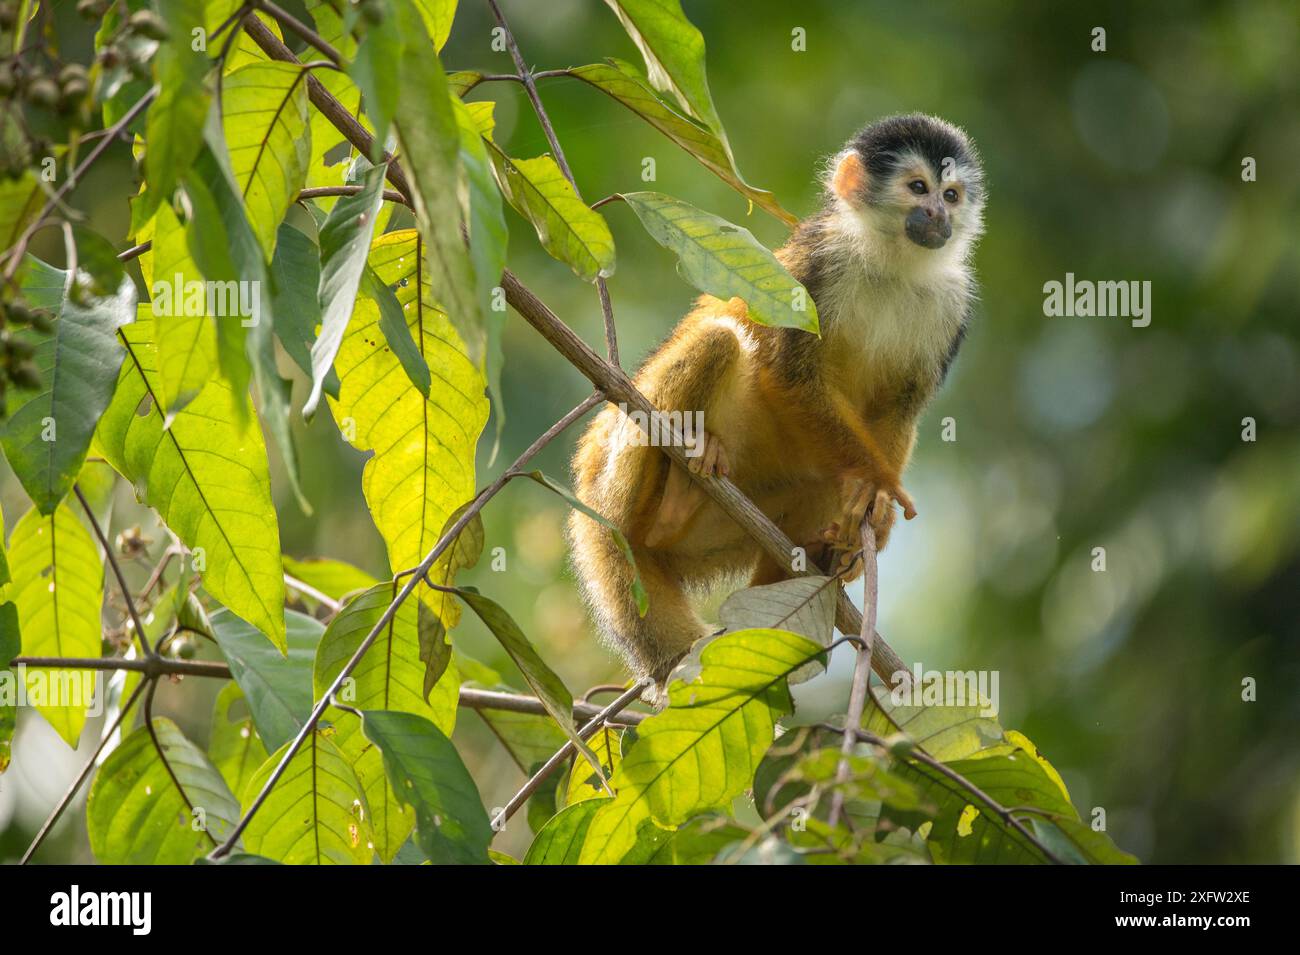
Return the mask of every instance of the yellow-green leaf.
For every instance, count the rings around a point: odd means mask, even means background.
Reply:
[[[318,729],[308,735],[257,814],[253,816],[243,834],[245,851],[289,864],[369,864],[372,858],[370,816],[363,789],[350,762],[329,738],[333,731]],[[258,769],[243,792],[242,804],[250,806],[292,744],[287,742]]]
[[[584,81],[627,107],[695,158],[708,169],[745,197],[789,225],[796,224],[797,218],[782,207],[771,192],[755,188],[744,181],[736,167],[729,149],[717,133],[701,123],[674,110],[659,97],[632,65],[611,57],[604,62],[569,70],[569,74]]]
[[[622,195],[655,241],[678,255],[680,273],[695,288],[726,301],[737,296],[746,302],[750,319],[762,324],[794,327],[817,333],[819,327],[816,306],[809,292],[791,276],[771,252],[746,229],[669,196],[652,192],[635,192]]]
[[[344,434],[358,450],[375,452],[363,470],[362,488],[376,525],[387,546],[390,565],[394,571],[415,567],[438,539],[449,515],[475,494],[474,450],[488,415],[483,376],[470,360],[447,316],[436,305],[424,265],[421,243],[413,229],[380,236],[371,248],[369,264],[394,291],[407,317],[407,325],[429,368],[436,370],[427,401],[410,383],[397,358],[386,348],[375,304],[360,298],[334,364],[340,379],[339,400],[330,402],[337,421],[344,422]]]
[[[156,717],[152,725],[167,762],[160,757],[148,728],[142,727],[127,737],[98,770],[87,801],[87,827],[92,851],[100,864],[172,865],[191,863],[225,838],[239,819],[239,806],[223,778],[199,748],[189,741],[171,720]]]
[[[615,266],[615,251],[612,235],[603,217],[581,201],[553,159],[547,156],[526,160],[511,159],[490,140],[486,140],[502,193],[515,210],[532,224],[543,247],[556,259],[569,265],[578,276],[586,281],[613,274]]]
[[[237,683],[231,681],[223,687],[214,704],[208,748],[208,757],[226,782],[232,793],[242,793],[255,772],[266,760],[268,755],[255,726],[243,692]]]
[[[785,677],[826,650],[805,638],[787,631],[755,629],[720,636],[705,646],[701,654],[702,670],[691,684],[675,681],[669,687],[669,707],[640,724],[637,737],[611,782],[617,794],[593,816],[581,853],[583,863],[617,862],[636,844],[638,829],[649,821],[669,828],[707,810],[726,806],[750,786],[757,766],[772,742],[776,718],[792,709]]]
[[[311,151],[306,71],[296,65],[279,62],[247,64],[226,77],[223,84],[223,129],[228,147],[231,169],[244,199],[247,217],[267,261],[271,260],[280,223],[306,180]]]
[[[190,255],[185,226],[181,224],[169,204],[159,206],[154,222],[153,248],[150,255],[142,257],[142,271],[149,286],[152,301],[147,311],[149,316],[158,318],[155,343],[158,357],[156,396],[165,414],[169,418],[194,399],[213,377],[217,364],[217,333],[214,319],[207,313],[205,277]]]
[[[109,463],[134,485],[138,498],[156,509],[169,527],[202,563],[203,585],[213,597],[285,650],[284,593],[277,516],[272,502],[266,448],[255,414],[237,415],[231,410],[236,400],[248,402],[247,394],[236,397],[224,379],[214,378],[166,429],[158,406],[157,352],[154,344],[155,322],[142,306],[135,323],[118,331],[128,351],[114,399],[101,420],[96,437]]]
[[[101,653],[101,608],[103,601],[103,570],[97,545],[66,501],[47,517],[31,508],[17,523],[10,538],[8,556],[12,577],[9,594],[17,606],[24,655],[44,657],[99,657]],[[26,681],[29,698],[69,746],[76,746],[97,681],[96,675],[89,671],[28,668]],[[46,703],[38,703],[37,691],[43,692]]]

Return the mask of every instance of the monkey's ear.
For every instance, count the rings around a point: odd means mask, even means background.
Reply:
[[[841,156],[836,166],[831,182],[832,188],[837,196],[854,206],[862,206],[865,196],[868,176],[867,171],[857,151],[851,148]]]

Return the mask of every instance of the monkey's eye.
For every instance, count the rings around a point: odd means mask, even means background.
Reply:
[[[959,197],[957,191],[952,188],[948,188],[943,193],[945,200],[950,203],[956,203]]]
[[[909,189],[916,195],[924,195],[928,192],[926,185],[923,180],[917,179],[908,183]]]

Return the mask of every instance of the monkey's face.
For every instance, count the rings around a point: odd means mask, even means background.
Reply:
[[[965,250],[982,229],[983,175],[976,152],[963,131],[935,117],[915,114],[885,119],[864,129],[839,157],[831,183],[832,191],[856,212],[884,243],[936,251],[952,244]]]

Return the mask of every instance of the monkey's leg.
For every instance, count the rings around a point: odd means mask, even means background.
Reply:
[[[570,518],[575,566],[603,637],[619,651],[636,678],[652,677],[661,691],[669,673],[696,640],[707,634],[708,628],[689,605],[679,577],[669,568],[666,560],[643,547],[634,545],[634,559],[650,605],[645,616],[640,616],[632,590],[632,569],[606,528],[576,511]]]

